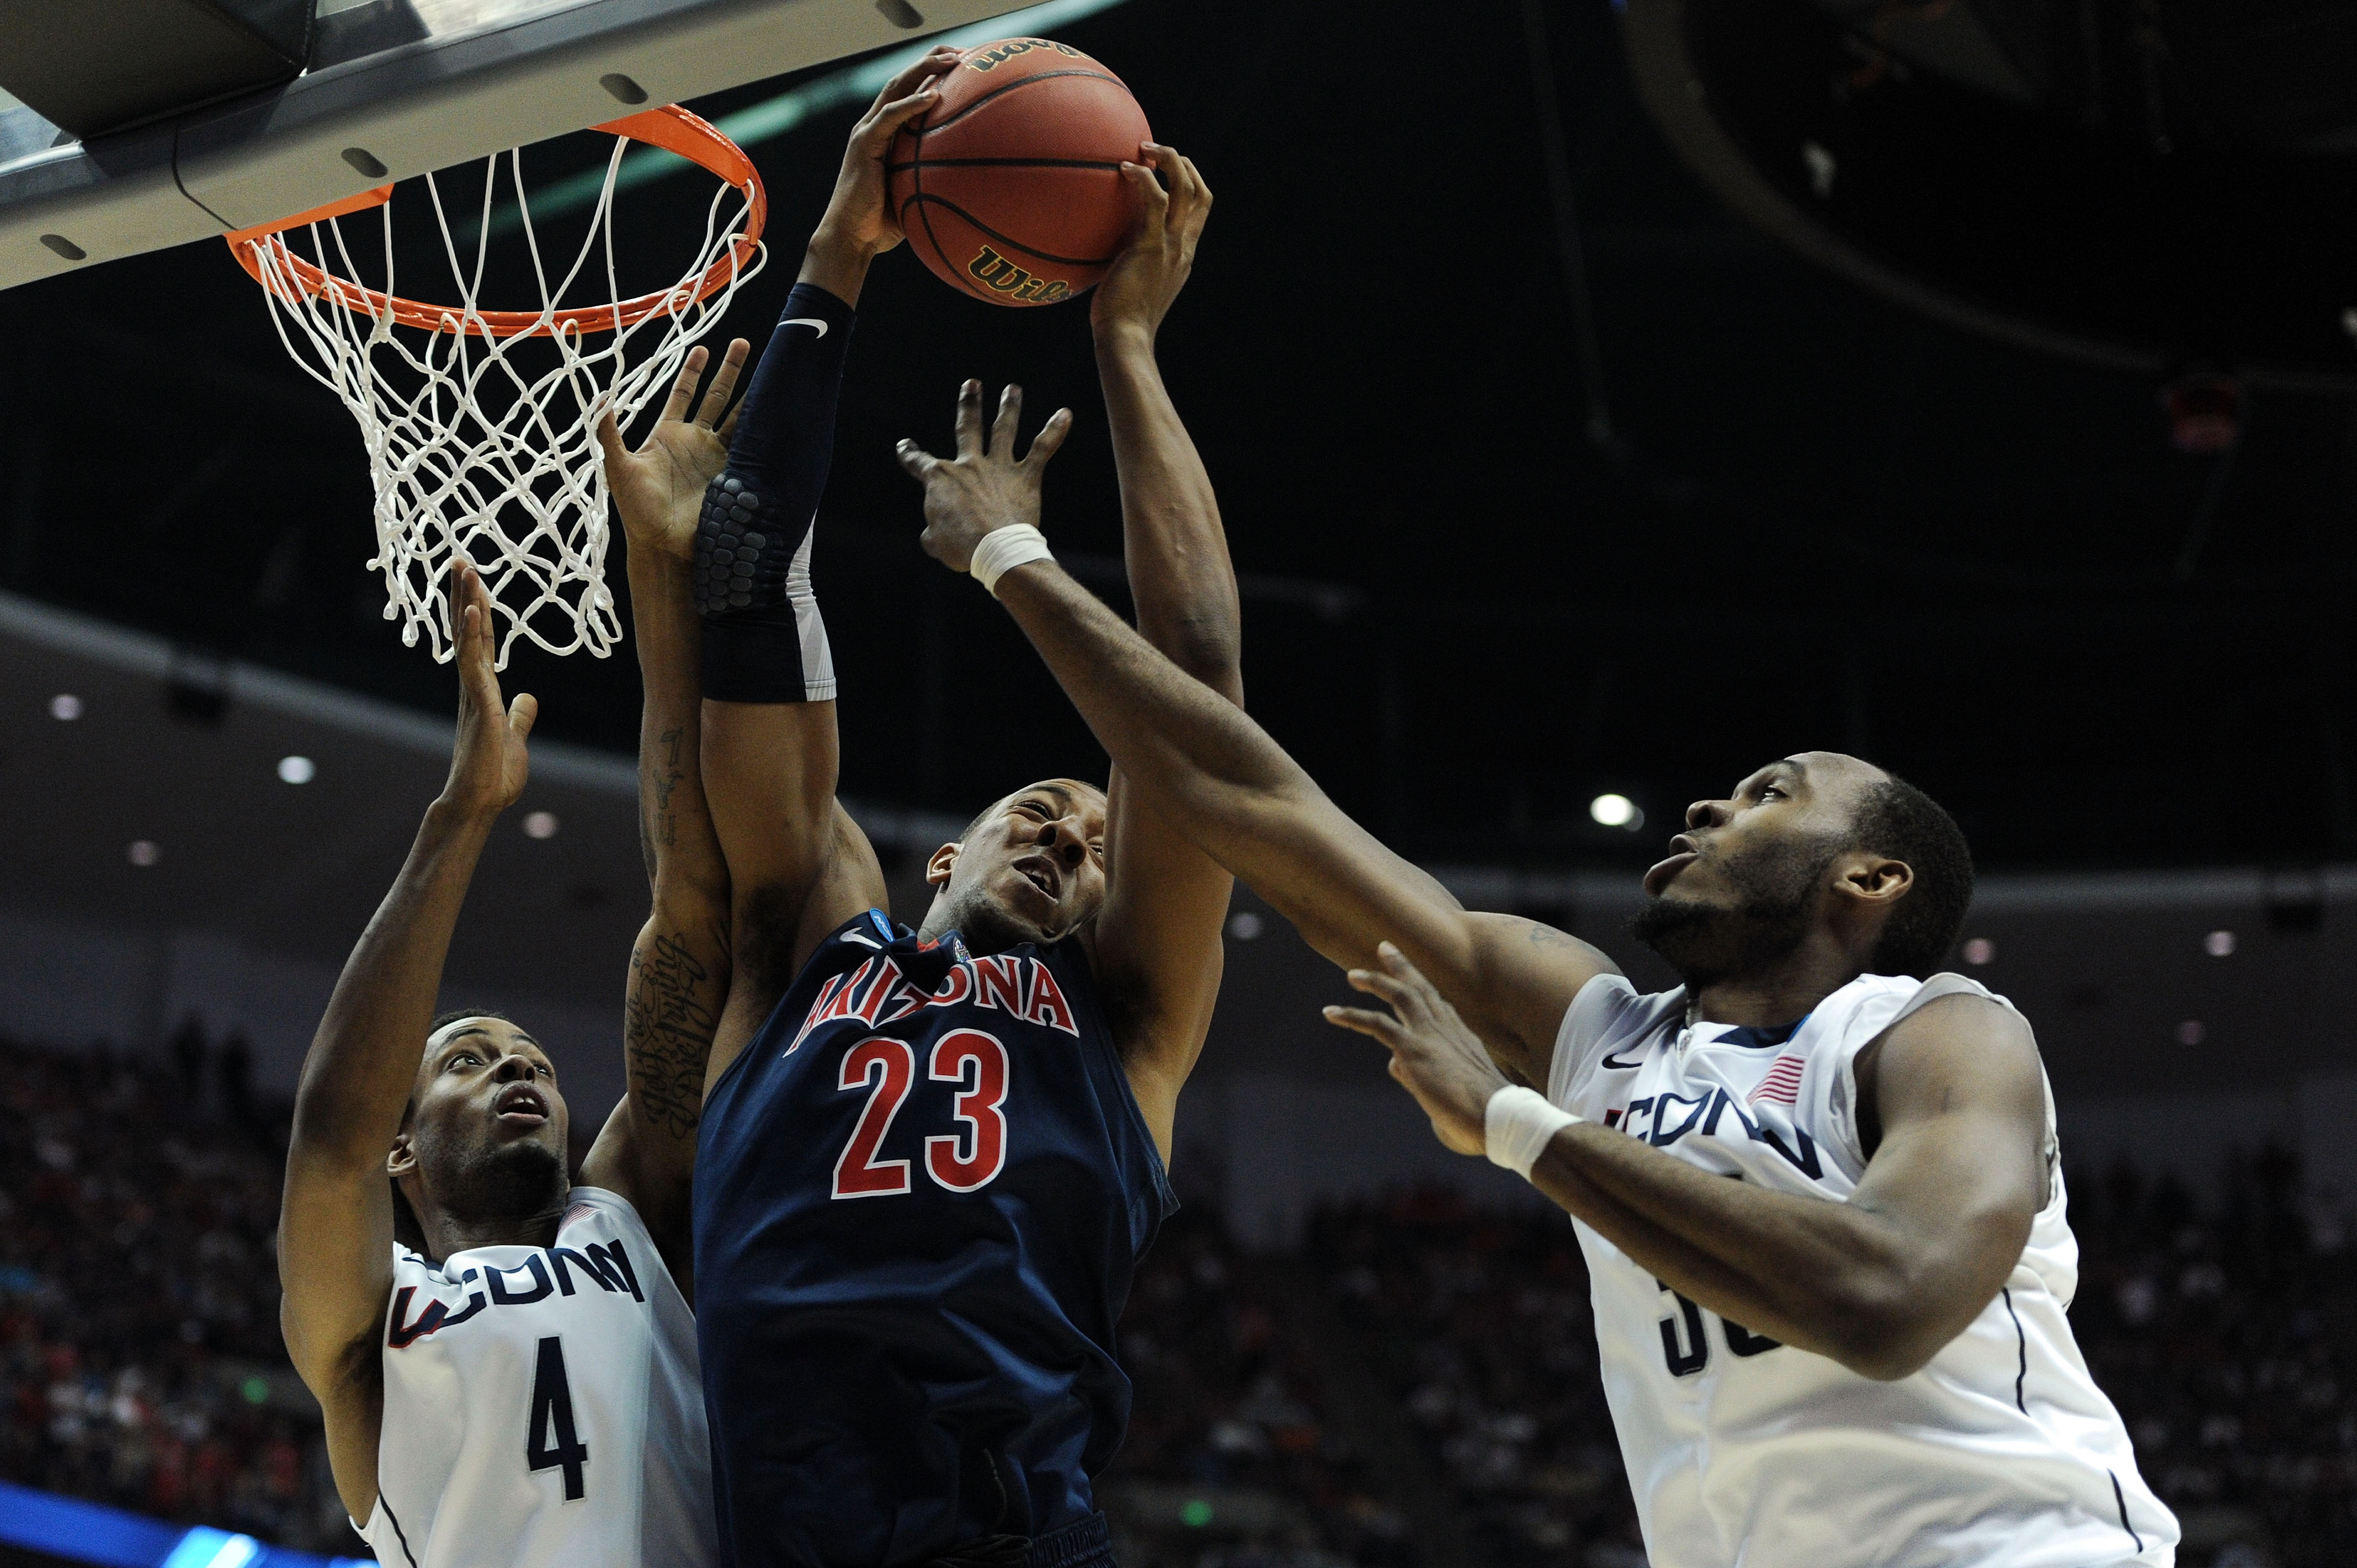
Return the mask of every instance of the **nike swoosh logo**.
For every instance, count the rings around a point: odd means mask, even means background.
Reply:
[[[1603,1069],[1616,1070],[1625,1070],[1635,1069],[1642,1065],[1641,1061],[1634,1062],[1618,1060],[1612,1053],[1607,1053],[1601,1059],[1599,1064]]]
[[[780,323],[780,329],[796,325],[807,325],[815,328],[818,337],[823,338],[827,334],[828,325],[824,320],[816,318],[786,318]]]

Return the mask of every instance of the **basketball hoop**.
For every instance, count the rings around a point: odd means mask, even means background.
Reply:
[[[690,347],[718,322],[737,288],[764,264],[765,191],[748,157],[714,126],[674,104],[593,127],[616,138],[587,235],[569,268],[552,285],[533,225],[519,148],[490,158],[468,268],[433,174],[424,179],[459,305],[427,306],[394,294],[391,185],[226,237],[237,259],[262,286],[281,339],[298,366],[338,394],[361,427],[374,485],[377,554],[368,564],[386,578],[385,618],[402,620],[405,646],[425,632],[436,661],[449,661],[456,649],[445,585],[455,553],[473,559],[506,626],[497,646],[502,670],[518,634],[555,653],[609,654],[620,632],[602,569],[608,537],[606,485],[594,426],[609,407],[624,425],[674,379]],[[625,298],[617,276],[612,222],[617,177],[631,144],[649,144],[688,158],[719,177],[699,250],[685,274],[671,287]],[[538,310],[486,310],[479,306],[501,157],[507,159],[540,305]],[[383,288],[363,284],[338,219],[378,208],[383,225]],[[587,274],[595,304],[565,304],[567,293]],[[308,230],[310,258],[286,242],[295,230]]]

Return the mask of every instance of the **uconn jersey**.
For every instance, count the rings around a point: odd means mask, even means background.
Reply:
[[[1114,1329],[1137,1261],[1172,1205],[1161,1164],[1099,1009],[1086,960],[1075,942],[971,958],[953,936],[927,943],[872,910],[823,940],[763,1028],[707,1095],[694,1183],[698,1309],[723,1549],[737,1564],[899,1568],[957,1554],[1047,1568],[1108,1561],[1092,1485],[1125,1428],[1132,1391],[1114,1357]]]
[[[362,1530],[382,1568],[457,1568],[494,1563],[523,1568],[699,1568],[717,1562],[693,1317],[633,1207],[602,1188],[574,1187],[553,1247],[496,1246],[457,1251],[437,1266],[397,1245],[386,1328],[378,1501]]]
[[[2122,1421],[2089,1376],[2064,1316],[2077,1283],[2077,1245],[2068,1227],[2049,1094],[2046,1146],[2050,1191],[2007,1283],[1971,1326],[1910,1377],[1878,1382],[1724,1320],[1670,1291],[1585,1224],[1577,1228],[1588,1263],[1604,1381],[1653,1568],[2089,1568],[2173,1563],[2178,1524],[2140,1479]],[[1684,1022],[1685,992],[1640,996],[1624,978],[1608,974],[1587,983],[1566,1013],[1556,1044],[1548,1094],[1562,1109],[1634,1135],[1697,1167],[1782,1192],[1846,1202],[1863,1176],[1854,1063],[1858,1051],[1914,1009],[1947,994],[1991,995],[1970,980],[1861,977],[1828,996],[1799,1026],[1775,1030]]]

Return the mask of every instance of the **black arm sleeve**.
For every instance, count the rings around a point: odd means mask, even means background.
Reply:
[[[694,592],[703,627],[702,687],[705,697],[730,702],[782,703],[831,700],[836,693],[831,654],[809,575],[813,526],[831,464],[837,402],[856,312],[834,295],[807,284],[797,284],[757,368],[737,420],[727,467],[708,489],[695,542]]]

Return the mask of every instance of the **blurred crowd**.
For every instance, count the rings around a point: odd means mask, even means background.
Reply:
[[[2174,1179],[2149,1180],[2125,1167],[2072,1181],[2072,1219],[2083,1250],[2082,1281],[2072,1320],[2093,1372],[2126,1418],[2143,1473],[2185,1523],[2188,1568],[2322,1568],[2357,1562],[2357,1256],[2352,1253],[2348,1215],[2333,1196],[2303,1189],[2295,1157],[2270,1148],[2226,1168],[2218,1203],[2201,1206]]]
[[[1318,1214],[1298,1258],[1245,1254],[1200,1204],[1176,1216],[1139,1272],[1120,1337],[1137,1392],[1131,1434],[1101,1487],[1127,1568],[1643,1568],[1642,1548],[1598,1374],[1585,1273],[1568,1223],[1552,1212],[1477,1213],[1449,1193],[1418,1193]],[[0,1477],[325,1552],[359,1552],[332,1491],[313,1407],[288,1369],[278,1334],[274,1233],[285,1124],[249,1099],[243,1049],[189,1027],[159,1062],[93,1051],[50,1053],[0,1039]],[[2344,1211],[2302,1187],[2295,1160],[2271,1149],[2233,1165],[2206,1205],[2176,1182],[2122,1169],[2072,1175],[2072,1219],[2084,1255],[2073,1323],[2092,1369],[2126,1416],[2145,1475],[2186,1522],[2185,1568],[2319,1568],[2351,1562],[2357,1530],[2357,1262]]]
[[[1428,1457],[1455,1494],[1457,1532],[1469,1539],[1472,1560],[1492,1567],[1642,1568],[1645,1560],[1621,1459],[1600,1389],[1586,1270],[1567,1219],[1545,1209],[1509,1217],[1470,1211],[1452,1190],[1408,1195],[1318,1216],[1310,1229],[1313,1265],[1340,1304],[1361,1352],[1415,1427]]]
[[[226,1527],[282,1543],[331,1552],[357,1546],[328,1487],[314,1408],[294,1381],[279,1335],[274,1236],[284,1146],[252,1113],[240,1041],[210,1042],[191,1025],[175,1036],[170,1064],[162,1067],[103,1051],[49,1053],[0,1038],[0,1479],[96,1499],[163,1519]]]

